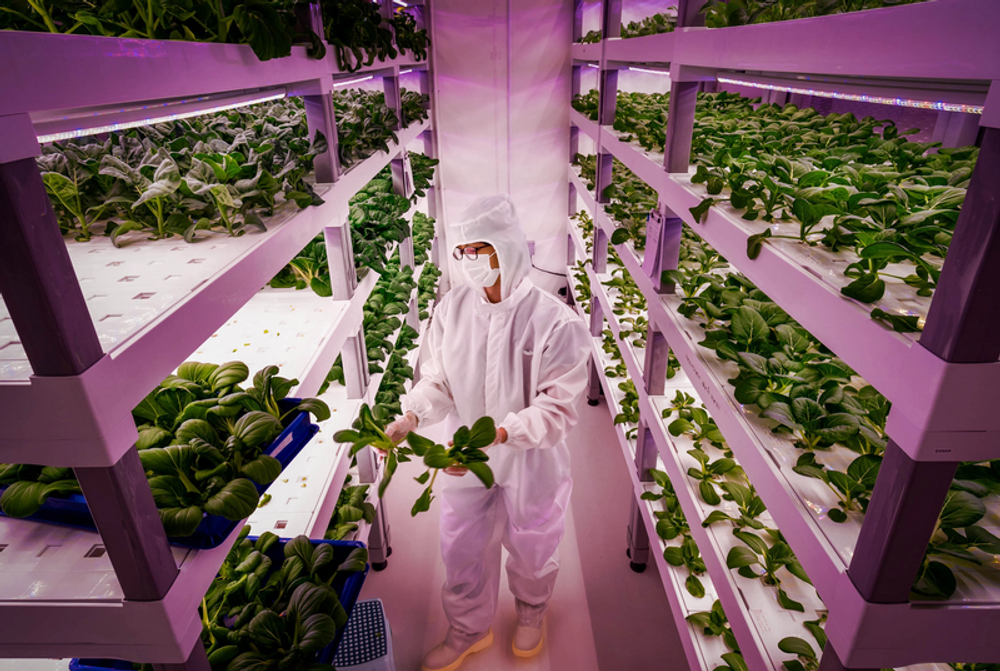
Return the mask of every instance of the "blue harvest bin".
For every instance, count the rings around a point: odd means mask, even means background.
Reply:
[[[367,564],[364,571],[347,574],[346,578],[338,575],[332,586],[337,592],[341,603],[349,618],[359,597],[368,572]],[[133,671],[133,662],[106,659],[71,659],[69,671]],[[331,545],[334,550],[334,564],[341,562],[356,548],[365,548],[364,544],[357,541],[339,541],[311,540],[312,545]],[[333,642],[317,654],[316,662],[331,665],[346,627],[339,628]],[[272,571],[279,569],[284,557],[283,548],[288,539],[283,539],[271,547],[266,554],[273,560]]]
[[[97,529],[83,494],[73,494],[65,496],[51,496],[41,508],[27,519],[80,528]],[[263,452],[275,458],[286,468],[319,429],[317,425],[310,423],[308,413],[297,412],[282,432]],[[231,521],[219,516],[205,515],[194,533],[185,537],[169,537],[169,542],[175,545],[197,549],[210,549],[222,544],[237,527],[240,521]],[[279,402],[284,411],[298,403],[301,399],[288,398]],[[269,485],[257,485],[258,493],[265,493]],[[1,492],[7,487],[0,487]]]

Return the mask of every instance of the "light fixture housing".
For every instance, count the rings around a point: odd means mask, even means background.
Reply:
[[[285,88],[257,91],[138,103],[123,107],[78,109],[70,111],[56,111],[32,116],[38,143],[48,143],[103,133],[126,130],[166,122],[179,120],[282,99],[286,97]]]

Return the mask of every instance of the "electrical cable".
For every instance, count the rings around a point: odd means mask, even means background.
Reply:
[[[549,274],[555,276],[564,278],[567,276],[563,273],[560,273],[543,269],[538,267],[531,263],[532,268],[541,272]]]

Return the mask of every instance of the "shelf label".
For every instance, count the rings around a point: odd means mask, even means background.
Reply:
[[[403,152],[403,175],[404,195],[408,198],[412,198],[415,191],[415,186],[412,166],[408,152]]]
[[[653,278],[657,275],[659,266],[660,251],[661,247],[660,240],[663,227],[663,217],[661,213],[658,209],[653,209],[647,214],[646,233],[646,245],[644,258],[642,264],[642,268],[646,275]]]

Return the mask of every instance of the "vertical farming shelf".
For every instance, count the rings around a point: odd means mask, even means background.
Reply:
[[[964,484],[950,486],[959,462],[986,462],[1000,458],[995,400],[1000,382],[1000,350],[994,306],[981,298],[997,289],[990,269],[1000,223],[987,195],[997,188],[995,164],[1000,158],[1000,68],[993,37],[1000,28],[1000,6],[980,0],[940,0],[897,7],[759,25],[707,29],[698,26],[697,3],[680,3],[677,28],[667,33],[620,39],[620,4],[604,2],[600,43],[573,45],[575,96],[584,68],[597,66],[597,118],[570,110],[572,154],[586,137],[596,148],[586,178],[578,165],[570,166],[570,252],[569,281],[581,297],[589,296],[592,334],[606,333],[609,343],[596,342],[591,397],[600,382],[616,415],[621,412],[617,381],[601,374],[603,346],[616,348],[638,396],[637,444],[623,448],[637,496],[659,490],[650,480],[651,467],[668,477],[711,581],[748,669],[776,669],[788,664],[837,669],[1000,661],[988,635],[1000,622],[1000,577],[992,567],[998,545],[982,544],[956,572],[954,595],[916,599],[910,593],[932,534],[952,525],[947,513]],[[965,113],[962,123],[980,121],[978,162],[960,186],[969,190],[955,225],[949,255],[963,261],[932,270],[938,289],[916,293],[899,279],[887,277],[882,316],[840,291],[857,278],[843,275],[848,264],[871,258],[803,243],[792,217],[791,201],[773,223],[758,222],[730,204],[730,184],[706,184],[705,167],[689,165],[699,92],[735,80],[773,91],[873,100]],[[743,401],[734,384],[742,368],[703,345],[714,337],[692,312],[709,279],[723,281],[735,272],[850,368],[851,387],[875,389],[887,399],[886,447],[869,458],[883,464],[863,509],[803,465],[803,448],[766,413]],[[641,146],[633,134],[614,129],[619,72],[633,65],[670,73],[671,89],[663,147]],[[633,222],[617,222],[607,208],[619,169],[627,169],[659,198],[645,234]],[[678,241],[696,240],[719,259],[691,295],[661,273],[678,268]],[[778,585],[752,577],[755,554],[786,540],[796,580],[781,572]],[[661,519],[650,500],[636,499],[629,531],[630,551],[642,556]],[[750,529],[730,491],[714,506],[705,497],[725,483],[749,487],[761,507]],[[848,474],[857,454],[835,440],[815,453],[826,468]],[[678,568],[657,560],[675,616],[689,599],[674,576]],[[702,443],[726,450],[726,471],[702,477]],[[710,442],[699,423],[676,422],[688,398],[718,432]],[[975,533],[992,539],[1000,519],[988,502]],[[692,667],[706,668],[683,634],[690,628],[677,621]],[[780,529],[759,546],[743,532],[756,529]],[[580,210],[590,216],[592,240],[573,222]],[[638,317],[650,323],[644,339],[631,330]],[[807,640],[815,654],[806,654],[790,637]],[[645,300],[622,298],[625,287]],[[822,225],[830,226],[835,213],[827,211]],[[579,10],[574,35],[581,37]]]
[[[331,436],[352,422],[366,390],[367,363],[363,349],[362,308],[379,276],[356,279],[349,221],[350,199],[391,164],[395,191],[402,195],[406,147],[419,139],[433,158],[436,137],[431,118],[405,123],[402,107],[400,69],[416,70],[424,93],[430,92],[430,67],[408,55],[359,70],[381,78],[397,123],[396,140],[348,168],[340,164],[336,118],[329,100],[334,82],[358,76],[338,69],[332,49],[324,59],[311,59],[305,47],[293,47],[291,56],[260,62],[248,46],[3,31],[0,48],[8,64],[0,79],[5,95],[0,120],[4,231],[0,279],[5,294],[0,314],[0,391],[5,429],[0,445],[3,463],[38,463],[75,469],[102,534],[0,517],[6,578],[0,599],[4,631],[0,638],[0,657],[111,657],[191,669],[208,668],[201,650],[198,605],[236,535],[209,551],[168,547],[134,447],[138,435],[131,410],[185,359],[246,361],[252,371],[275,363],[283,376],[299,378],[298,395],[315,395],[339,353],[349,369],[345,395],[327,394],[332,416],[268,494],[288,508],[305,478],[326,481],[307,521],[290,516],[285,524],[322,538],[350,461]],[[299,209],[280,201],[262,231],[186,244],[178,238],[137,242],[117,249],[107,237],[84,244],[63,241],[35,162],[41,143],[285,99],[302,96],[311,139],[321,132],[330,147],[316,155],[309,183],[323,203]],[[288,289],[260,289],[320,233],[325,236],[332,298]],[[413,265],[412,238],[399,245],[403,264]],[[373,560],[384,562],[384,544],[373,548]],[[391,15],[394,3],[384,2],[383,16]],[[51,421],[52,409],[59,407],[60,422]]]

